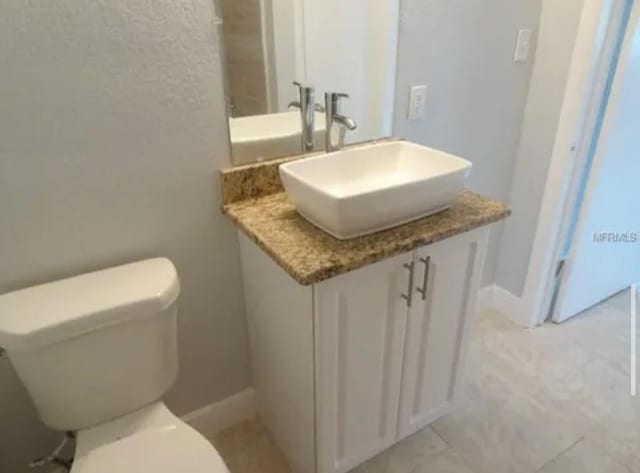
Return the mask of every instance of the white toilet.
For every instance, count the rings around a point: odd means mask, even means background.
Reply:
[[[174,382],[177,374],[177,317],[176,302],[180,289],[175,267],[167,258],[156,258],[21,290],[0,296],[0,346],[6,350],[19,376],[29,392],[44,423],[53,429],[77,432],[77,442],[72,473],[229,473],[219,454],[205,438],[170,412],[160,399]]]

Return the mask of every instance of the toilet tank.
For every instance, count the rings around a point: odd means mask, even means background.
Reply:
[[[174,265],[167,258],[155,258],[25,289],[0,296],[0,346],[6,350],[18,375],[27,389],[44,423],[57,430],[78,430],[97,425],[138,409],[159,399],[173,383],[177,375],[177,322],[176,301],[180,290],[178,277]]]

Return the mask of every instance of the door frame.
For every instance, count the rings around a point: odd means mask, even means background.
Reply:
[[[631,5],[636,6],[639,0],[585,0],[576,39],[545,187],[521,302],[522,313],[529,318],[529,326],[534,327],[543,324],[547,317],[553,291],[556,268],[562,256],[562,248],[569,231],[568,218],[577,203],[584,171],[589,157],[589,151],[614,60],[621,30],[624,26],[625,11]]]

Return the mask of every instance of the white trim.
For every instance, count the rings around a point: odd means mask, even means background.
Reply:
[[[500,286],[495,285],[493,289],[493,302],[495,310],[508,319],[520,326],[529,328],[531,325],[530,320],[522,310],[522,300],[511,292]]]
[[[637,287],[635,284],[631,286],[630,319],[630,324],[631,328],[630,333],[630,378],[631,376],[630,385],[630,393],[632,397],[636,397],[637,393],[637,360],[638,356],[637,345]]]
[[[206,437],[209,438],[220,431],[250,418],[257,414],[257,409],[255,389],[250,387],[227,398],[196,410],[183,416],[182,419]]]
[[[385,7],[383,25],[385,29],[380,36],[385,38],[384,44],[387,48],[383,50],[383,55],[386,64],[381,66],[385,72],[381,78],[383,92],[380,105],[381,108],[379,129],[381,136],[391,136],[393,133],[393,126],[396,95],[396,85],[398,70],[397,66],[400,25],[400,0],[386,0]]]
[[[522,301],[521,299],[502,287],[494,284],[495,285],[486,286],[479,291],[477,302],[477,314],[490,311],[494,311],[518,325],[523,327],[530,328],[530,321],[526,315],[522,310]]]
[[[479,315],[485,312],[491,311],[495,310],[493,299],[493,293],[495,285],[489,285],[480,289],[477,297],[476,308],[476,313]]]
[[[517,318],[527,326],[534,327],[544,322],[551,293],[554,267],[557,257],[568,201],[573,193],[578,191],[572,184],[579,157],[575,150],[588,131],[589,113],[597,86],[601,83],[602,74],[608,74],[609,70],[601,70],[602,56],[598,53],[603,51],[603,23],[609,20],[617,2],[610,0],[586,0],[578,31],[563,103],[536,232],[522,298],[520,302],[520,314]]]

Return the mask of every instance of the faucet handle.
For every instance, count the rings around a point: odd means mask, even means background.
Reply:
[[[299,89],[301,93],[304,91],[313,91],[315,90],[313,86],[310,84],[300,83],[302,82],[297,81],[293,81],[293,85],[299,88]]]
[[[329,92],[325,93],[325,98],[327,101],[331,101],[335,103],[336,103],[342,98],[350,98],[350,96],[348,93],[334,92]]]
[[[339,113],[340,106],[340,102],[342,98],[350,98],[349,94],[345,93],[337,92],[325,92],[325,108],[328,114],[334,115]]]
[[[287,109],[293,109],[291,108],[299,109],[299,111],[302,107],[300,101],[293,101],[288,104]],[[324,113],[325,111],[325,107],[320,104],[316,103],[314,103],[314,111],[317,112]]]

